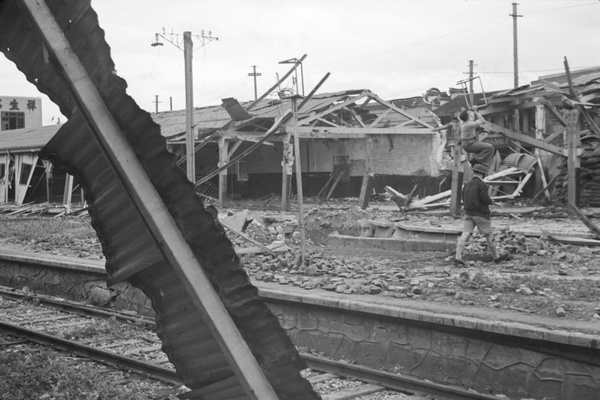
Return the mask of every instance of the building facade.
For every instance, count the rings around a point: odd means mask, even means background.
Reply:
[[[0,96],[0,131],[4,131],[18,129],[25,129],[42,127],[42,105],[41,98],[35,97]]]

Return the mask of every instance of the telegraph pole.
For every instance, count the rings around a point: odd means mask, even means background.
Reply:
[[[155,112],[158,113],[158,111],[159,95],[155,95],[155,102],[154,100],[155,106]]]
[[[248,76],[253,76],[254,80],[254,86],[255,102],[257,99],[257,81],[256,77],[262,75],[261,73],[257,73],[256,70],[256,65],[252,65],[253,71],[252,73],[248,73]]]
[[[191,32],[185,30],[184,35],[184,57],[185,79],[186,116],[186,154],[187,158],[186,165],[186,171],[189,182],[195,183],[195,139],[193,129],[193,79],[192,66],[193,44],[191,37]]]
[[[513,19],[513,41],[514,63],[514,88],[518,88],[519,84],[518,69],[518,51],[517,18],[523,16],[518,14],[517,13],[517,9],[518,3],[512,3],[512,9],[513,13],[509,14]],[[518,131],[520,127],[520,119],[519,110],[515,109],[513,118],[514,120],[514,129]]]
[[[185,85],[186,105],[186,171],[188,179],[195,184],[195,135],[193,129],[193,75],[192,70],[193,46],[192,35],[190,31],[183,32],[183,50],[179,39],[181,35],[172,33],[166,33],[163,27],[163,34],[155,33],[155,42],[150,45],[153,47],[164,45],[159,41],[159,37],[163,38],[184,52]],[[195,36],[200,42],[202,47],[207,43],[213,40],[218,40],[217,36],[212,38],[210,30],[207,37],[204,34],[204,30],[202,30],[200,35]],[[169,34],[169,38],[165,37]]]
[[[473,105],[474,99],[473,92],[474,94],[473,80],[474,82],[474,62],[473,60],[469,60],[469,72],[464,72],[469,75],[469,94],[470,104]]]
[[[523,15],[519,15],[517,12],[518,3],[512,3],[512,14],[508,14],[513,18],[513,41],[514,63],[514,86],[516,89],[519,85],[518,68],[518,51],[517,18],[519,17],[523,17]]]

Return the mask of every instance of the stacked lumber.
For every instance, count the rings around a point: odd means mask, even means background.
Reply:
[[[600,207],[600,137],[593,135],[583,130],[581,138],[581,147],[583,152],[580,157],[580,201],[583,206]],[[566,203],[567,198],[568,186],[567,172],[568,168],[567,160],[565,157],[560,166],[560,171],[556,183],[554,195],[555,199],[561,203]]]

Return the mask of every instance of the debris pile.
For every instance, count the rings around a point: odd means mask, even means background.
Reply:
[[[580,157],[580,161],[581,165],[580,170],[580,198],[583,205],[594,207],[600,207],[600,138],[592,134],[587,131],[583,131],[581,137],[582,148],[583,152]],[[560,167],[560,172],[557,179],[555,189],[555,198],[563,203],[567,200],[568,184],[567,173],[568,167],[567,160],[565,157]]]

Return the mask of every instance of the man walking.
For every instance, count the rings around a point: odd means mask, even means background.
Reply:
[[[493,260],[496,264],[509,259],[509,254],[499,255],[494,242],[489,206],[494,203],[488,194],[488,185],[482,180],[485,176],[488,168],[480,163],[473,166],[474,177],[463,187],[463,197],[465,214],[462,234],[457,243],[456,253],[453,261],[454,265],[463,266],[462,255],[465,245],[473,232],[476,226],[480,233],[485,236],[488,248],[492,254]]]

